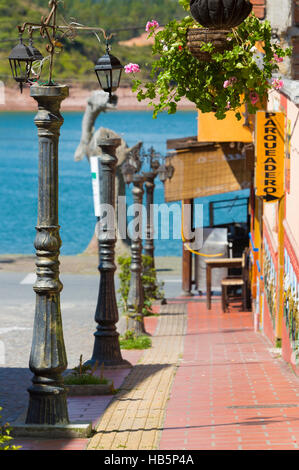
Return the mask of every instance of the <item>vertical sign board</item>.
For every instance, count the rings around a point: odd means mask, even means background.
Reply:
[[[290,193],[290,168],[291,148],[292,128],[292,124],[290,119],[287,119],[286,130],[286,148],[285,169],[285,188],[287,193]]]
[[[266,202],[274,202],[282,198],[284,194],[284,166],[285,144],[285,117],[284,113],[278,112],[270,112],[258,111],[256,118],[256,196],[263,197]]]
[[[94,209],[95,215],[96,217],[100,217],[100,167],[101,163],[100,162],[100,158],[97,156],[91,156],[90,159],[90,164],[92,180],[93,197],[94,203]]]

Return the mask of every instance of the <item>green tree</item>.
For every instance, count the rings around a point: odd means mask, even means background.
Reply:
[[[180,19],[184,13],[176,0],[65,0],[59,4],[59,22],[63,24],[63,19],[68,22],[73,19],[84,25],[100,27],[107,31],[113,31],[117,32],[112,41],[113,52],[125,64],[130,62],[139,63],[142,69],[141,78],[148,77],[153,59],[150,47],[132,48],[121,46],[117,42],[138,36],[144,31],[146,22],[154,18],[162,25],[174,18]],[[7,58],[13,46],[17,43],[18,37],[17,25],[21,25],[26,21],[39,22],[42,15],[48,15],[48,0],[16,0],[10,3],[5,0],[0,0],[0,79],[5,81],[9,80],[11,75]],[[91,72],[98,57],[104,53],[105,47],[104,40],[101,47],[90,32],[80,32],[73,42],[63,39],[64,51],[56,57],[55,76],[60,79],[71,79],[86,82],[91,81]],[[36,31],[35,36],[35,45],[46,55],[45,43]]]

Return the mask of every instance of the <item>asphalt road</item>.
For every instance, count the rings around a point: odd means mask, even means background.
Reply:
[[[0,413],[5,420],[12,422],[24,411],[28,398],[27,388],[29,387],[32,376],[28,366],[31,347],[35,305],[35,294],[32,288],[34,280],[34,274],[28,273],[7,272],[1,271],[0,276],[0,405],[3,409]],[[61,296],[61,307],[63,323],[64,337],[68,361],[68,367],[72,368],[77,365],[81,354],[84,360],[89,359],[92,353],[94,337],[93,336],[96,326],[94,319],[99,283],[99,275],[60,275],[61,280],[64,286]],[[181,280],[173,277],[159,276],[159,280],[165,280],[164,290],[167,298],[178,296],[181,290]],[[118,281],[116,277],[116,290],[118,287]]]

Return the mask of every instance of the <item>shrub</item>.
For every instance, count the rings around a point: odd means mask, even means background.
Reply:
[[[120,345],[121,349],[147,349],[151,347],[152,343],[151,339],[147,336],[136,336],[135,332],[130,330],[128,330],[124,335],[119,338]]]
[[[156,274],[156,270],[152,266],[152,258],[148,256],[143,255],[142,258],[143,269],[142,278],[142,282],[144,289],[144,304],[142,313],[145,317],[153,314],[152,305],[155,300],[159,298],[163,298],[164,293],[162,287],[164,283],[157,283]],[[120,306],[125,315],[128,311],[128,305],[127,305],[130,286],[131,273],[130,269],[131,257],[118,257],[118,264],[120,268],[119,276],[120,282],[120,287],[118,291],[120,294]]]
[[[102,364],[101,369],[100,377],[94,375],[95,372],[98,366],[98,360],[93,367],[89,365],[83,365],[83,357],[84,356],[80,355],[79,364],[78,366],[72,369],[72,373],[64,378],[65,385],[78,385],[101,384],[107,384],[108,380],[104,376],[104,364]]]
[[[3,424],[5,425],[0,424],[0,450],[17,450],[21,448],[20,446],[16,446],[8,444],[14,439],[10,435],[11,429],[10,429],[8,424]],[[1,406],[0,408],[0,412],[2,410]]]

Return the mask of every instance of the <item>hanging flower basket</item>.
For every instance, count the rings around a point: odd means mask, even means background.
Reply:
[[[199,60],[202,61],[211,61],[211,53],[202,50],[202,46],[208,43],[212,43],[214,48],[213,53],[217,52],[221,53],[232,48],[232,44],[227,35],[231,32],[228,30],[212,30],[204,28],[194,28],[188,30],[187,35],[187,46],[191,54]]]
[[[210,61],[212,57],[211,53],[202,49],[203,44],[211,43],[214,48],[213,53],[222,52],[233,48],[228,36],[232,29],[242,23],[248,17],[252,10],[252,4],[247,0],[215,0],[212,2],[209,0],[190,0],[190,12],[196,22],[200,24],[203,28],[188,29],[187,34],[187,46],[192,55],[201,61]]]
[[[147,100],[154,110],[153,117],[155,118],[159,112],[167,110],[170,115],[176,112],[178,104],[183,97],[195,104],[197,109],[204,113],[214,112],[217,119],[225,119],[227,111],[234,111],[238,120],[243,119],[239,109],[244,105],[250,114],[254,114],[266,100],[270,89],[280,89],[284,83],[278,76],[280,62],[292,53],[292,48],[283,49],[278,43],[272,41],[272,30],[269,21],[261,21],[253,14],[249,16],[252,6],[248,0],[177,0],[189,14],[191,8],[192,16],[188,14],[181,21],[173,20],[162,29],[158,28],[158,23],[150,20],[145,26],[150,38],[154,38],[152,53],[157,59],[153,62],[150,78],[145,82],[134,76],[133,87],[139,101]],[[201,6],[200,13],[201,28],[194,18],[194,10],[195,6]]]

